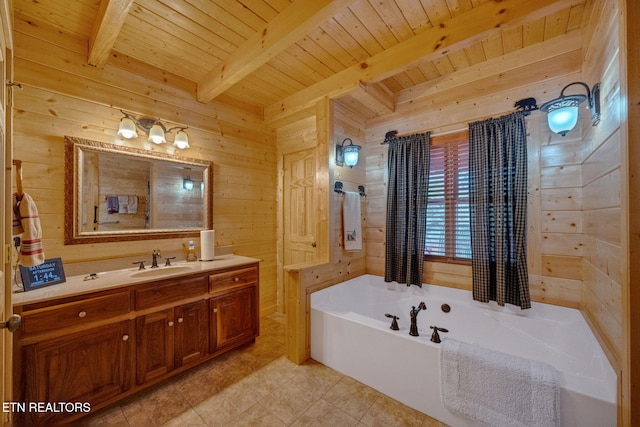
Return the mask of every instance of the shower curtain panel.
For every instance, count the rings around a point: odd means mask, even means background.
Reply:
[[[531,307],[529,291],[526,253],[527,179],[527,155],[525,118],[521,111],[503,117],[470,123],[469,128],[470,217],[471,223],[473,299],[483,302],[495,301],[501,306],[507,303],[519,306],[523,309]]]
[[[394,138],[389,144],[388,159],[388,183],[386,221],[385,281],[421,286],[426,233],[426,217],[429,171],[429,154],[430,132]]]

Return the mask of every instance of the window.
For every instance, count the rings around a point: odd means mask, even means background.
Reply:
[[[454,262],[469,262],[471,258],[471,247],[469,219],[469,154],[468,131],[431,138],[429,189],[428,196],[426,246],[425,253],[426,259],[435,261]]]

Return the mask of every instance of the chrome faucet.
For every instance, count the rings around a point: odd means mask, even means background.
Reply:
[[[422,310],[426,310],[427,308],[425,303],[421,301],[417,308],[413,305],[410,314],[410,318],[411,322],[409,334],[412,336],[419,336],[417,324],[417,317],[418,313]]]
[[[159,250],[153,250],[152,257],[152,264],[151,268],[158,268],[158,261],[157,263],[158,258],[161,258],[161,254]]]

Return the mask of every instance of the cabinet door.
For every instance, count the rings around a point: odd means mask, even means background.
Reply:
[[[208,344],[209,322],[207,314],[207,302],[203,300],[175,308],[175,363],[176,367],[187,365],[197,362],[208,354]]]
[[[250,286],[210,300],[211,307],[210,344],[210,351],[213,353],[221,350],[227,347],[231,347],[252,340],[258,335],[257,302],[257,294],[255,286]]]
[[[136,379],[138,385],[162,376],[174,368],[174,326],[173,309],[168,309],[136,318]]]
[[[131,331],[131,321],[125,321],[115,324],[91,329],[57,338],[42,341],[23,347],[25,374],[25,402],[88,402],[93,406],[106,401],[129,389],[133,367]],[[39,424],[57,421],[70,413],[28,412],[26,416],[35,418],[27,421],[28,424]]]

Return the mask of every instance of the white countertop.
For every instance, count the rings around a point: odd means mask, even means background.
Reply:
[[[234,255],[227,255],[217,256],[211,261],[188,262],[184,261],[172,264],[173,267],[183,267],[175,268],[162,266],[157,269],[158,273],[166,273],[151,277],[135,277],[134,275],[141,271],[137,268],[132,268],[103,272],[97,272],[97,279],[85,280],[88,275],[66,277],[66,282],[26,292],[19,292],[12,295],[13,305],[19,305],[49,300],[58,298],[85,294],[91,292],[127,286],[134,284],[159,280],[189,274],[240,266],[259,262],[259,259]],[[146,271],[152,270],[147,266]]]

